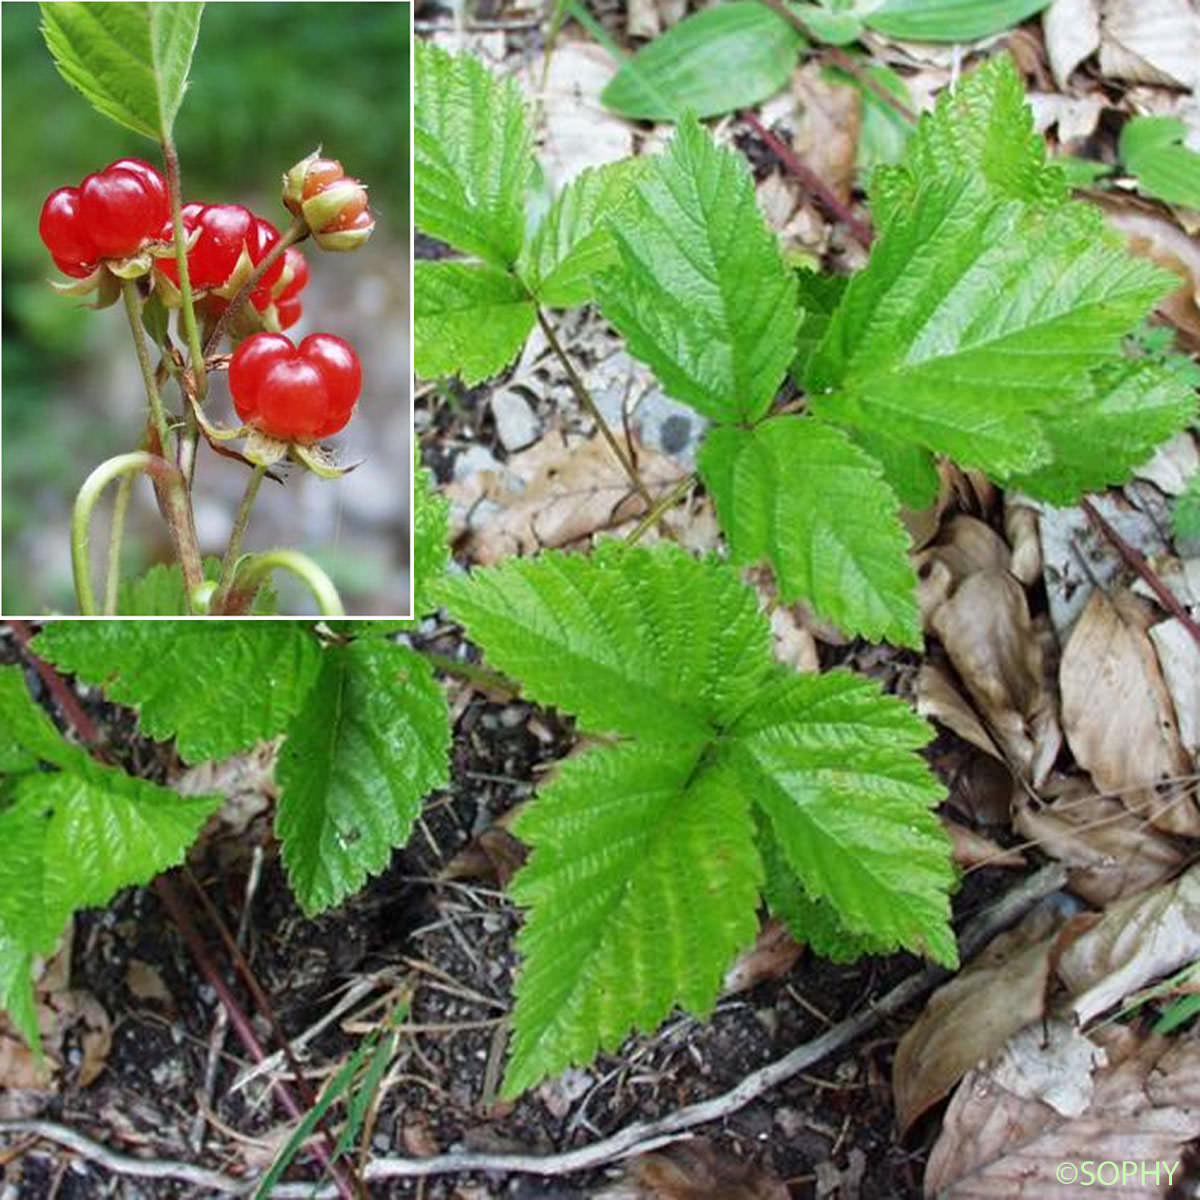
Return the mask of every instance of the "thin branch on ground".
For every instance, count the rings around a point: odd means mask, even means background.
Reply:
[[[96,747],[101,741],[101,735],[97,726],[83,708],[78,698],[63,676],[50,664],[35,654],[31,648],[33,633],[28,623],[22,620],[13,620],[8,623],[26,658],[37,671],[56,703],[64,719],[74,730],[80,741],[90,748]]]
[[[742,110],[739,118],[753,130],[785,167],[822,206],[832,218],[844,225],[863,248],[869,250],[873,240],[873,233],[869,225],[853,212],[851,208],[840,200],[816,173],[803,162],[793,149],[764,125],[751,110]]]

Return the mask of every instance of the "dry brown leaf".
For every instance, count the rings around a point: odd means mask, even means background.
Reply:
[[[182,771],[173,781],[172,786],[183,795],[194,796],[220,794],[227,798],[217,815],[217,819],[233,833],[242,835],[255,818],[267,811],[279,795],[273,773],[282,741],[281,737],[260,743],[253,749],[221,760],[201,763]]]
[[[1067,82],[1075,68],[1098,49],[1100,44],[1100,18],[1098,0],[1055,0],[1042,14],[1043,33],[1046,51],[1056,83],[1063,91],[1067,90]]]
[[[1025,590],[1007,571],[993,569],[972,573],[930,617],[930,628],[938,636],[982,718],[1015,769],[1037,786],[1045,778],[1056,759],[1061,740],[1053,696],[1045,685],[1042,646],[1031,622]]]
[[[1115,900],[1156,885],[1171,877],[1182,865],[1185,857],[1173,840],[1155,830],[1113,798],[1098,796],[1087,779],[1076,777],[1058,782],[1052,789],[1055,802],[1036,807],[1025,797],[1017,804],[1013,827],[1051,857],[1060,861],[1070,869],[1069,889],[1097,907]]]
[[[530,555],[543,548],[567,546],[644,514],[645,504],[634,492],[618,461],[602,438],[574,439],[553,431],[531,448],[509,458],[502,471],[480,470],[445,488],[459,527],[451,536],[461,533],[465,515],[467,534],[463,548],[470,560],[486,565],[512,555]],[[678,483],[682,474],[679,464],[667,456],[634,444],[641,479],[652,496],[658,499]]]
[[[898,1044],[893,1067],[893,1089],[898,1125],[902,1133],[926,1110],[945,1096],[968,1070],[1000,1049],[1012,1034],[1043,1016],[1057,929],[1063,920],[1051,907],[1037,907],[1014,929],[997,937],[973,962],[931,996],[924,1010]]]
[[[764,923],[753,944],[740,951],[726,972],[722,983],[722,995],[727,996],[748,990],[763,981],[780,978],[788,973],[803,951],[803,945],[795,940],[788,928],[782,921],[772,918]]]
[[[950,729],[966,741],[1002,762],[1002,755],[976,713],[946,672],[939,666],[928,660],[919,669],[915,687],[917,711],[919,715],[933,719]]]
[[[614,1186],[595,1193],[595,1200],[788,1200],[789,1190],[777,1177],[765,1170],[741,1162],[702,1139],[693,1139],[634,1159],[626,1169],[624,1178]]]
[[[1200,867],[1194,867],[1174,881],[1118,901],[1062,950],[1055,971],[1072,996],[1070,1008],[1082,1025],[1154,980],[1200,958]]]
[[[1027,866],[1026,859],[1018,849],[1006,850],[997,843],[948,816],[938,815],[951,844],[953,862],[962,867],[972,867],[984,863],[990,866],[1020,868]]]
[[[964,765],[954,774],[948,802],[972,821],[983,826],[1008,827],[1011,823],[1011,813],[1014,796],[1022,787],[1015,781],[1009,768],[998,758],[985,753],[971,751]]]
[[[1111,600],[1101,589],[1094,590],[1064,650],[1060,671],[1063,729],[1077,763],[1091,775],[1099,791],[1119,795],[1126,808],[1147,818],[1162,831],[1187,836],[1200,836],[1200,810],[1179,779],[1191,770],[1189,758],[1181,743],[1170,699],[1147,631],[1153,619],[1149,605],[1125,589],[1114,592]]]
[[[1103,0],[1100,54],[1100,71],[1106,77],[1192,89],[1200,86],[1200,8],[1194,0]]]
[[[504,827],[524,805],[517,805],[502,816],[497,823],[487,827],[456,853],[438,874],[438,880],[476,879],[504,889],[524,863],[528,854],[528,848]]]
[[[1189,431],[1183,431],[1170,439],[1158,448],[1150,460],[1137,469],[1135,477],[1150,481],[1161,491],[1170,496],[1178,496],[1185,491],[1191,479],[1200,469],[1200,447],[1195,436]],[[1184,602],[1195,603],[1200,597],[1200,588],[1195,596]]]
[[[1155,648],[1165,684],[1170,695],[1182,745],[1191,758],[1193,768],[1200,766],[1200,648],[1190,633],[1177,618],[1173,618],[1151,627],[1149,634]]]
[[[174,999],[159,970],[151,964],[139,959],[131,959],[127,966],[125,980],[126,987],[136,999],[160,1004],[168,1008],[174,1008]]]
[[[792,74],[792,92],[795,102],[793,146],[798,156],[832,191],[844,203],[849,203],[854,179],[860,129],[862,104],[859,89],[848,84],[830,80],[822,64],[814,59]]]
[[[1026,587],[1031,587],[1042,574],[1042,559],[1037,510],[1009,496],[1005,498],[1004,519],[1005,534],[1011,549],[1010,572]]]

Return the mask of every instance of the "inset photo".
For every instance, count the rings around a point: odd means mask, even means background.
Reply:
[[[410,323],[410,3],[3,4],[3,207],[2,600],[5,616],[343,616],[396,618],[411,615],[412,441]]]

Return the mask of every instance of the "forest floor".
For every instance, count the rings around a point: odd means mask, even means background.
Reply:
[[[1171,1180],[1181,1186],[1200,1127],[1200,1038],[1192,1026],[1162,1038],[1150,1026],[1194,985],[1184,978],[1157,989],[1131,1019],[1094,1032],[1092,1049],[1107,1055],[1082,1106],[1001,1087],[998,1060],[1016,1029],[1044,1029],[1040,1048],[1007,1051],[1027,1068],[1063,1030],[1052,971],[1067,945],[1109,916],[1110,934],[1093,956],[1124,977],[1118,1000],[1200,959],[1200,924],[1186,894],[1199,841],[1196,655],[1145,586],[1153,573],[1194,616],[1200,608],[1200,546],[1171,539],[1169,506],[1198,465],[1196,436],[1184,433],[1124,488],[1093,498],[1094,509],[1036,510],[949,466],[937,506],[910,519],[920,577],[943,588],[923,595],[928,648],[921,654],[846,639],[799,609],[776,609],[776,654],[800,670],[853,666],[939,723],[927,756],[949,793],[942,813],[964,879],[953,900],[956,932],[983,922],[954,984],[907,954],[831,964],[769,925],[733,968],[715,1013],[703,1021],[683,1014],[512,1102],[498,1100],[521,917],[503,892],[523,853],[504,824],[576,742],[570,722],[511,695],[448,680],[455,729],[451,787],[429,799],[411,842],[361,894],[319,919],[303,918],[287,886],[271,832],[274,747],[185,771],[169,747],[139,740],[132,716],[85,688],[79,698],[139,774],[231,797],[187,863],[164,887],[123,891],[106,910],[82,913],[40,985],[59,1070],[40,1078],[0,1025],[0,1118],[45,1122],[39,1133],[4,1134],[0,1200],[218,1196],[226,1185],[265,1171],[296,1127],[271,1090],[277,1078],[303,1089],[277,1052],[282,1034],[315,1091],[396,1016],[397,1041],[356,1143],[359,1165],[462,1156],[427,1177],[373,1179],[370,1196],[463,1200],[579,1196],[655,1200],[919,1198],[937,1179],[950,1195],[1019,1195],[1036,1164],[1079,1159],[1183,1163]],[[417,388],[416,432],[424,459],[451,500],[455,556],[476,563],[620,533],[641,515],[565,374],[536,333],[516,365],[490,386]],[[1033,20],[980,46],[920,47],[870,37],[866,55],[902,76],[917,108],[979,58],[1008,49],[1023,70],[1041,129],[1058,149],[1113,165],[1120,127],[1131,113],[1176,114],[1200,137],[1200,109],[1168,48],[1139,47],[1156,79],[1138,78],[1107,42],[1086,52],[1088,14],[1120,28],[1121,3],[1055,4],[1078,25]],[[789,249],[827,270],[852,271],[866,259],[843,217],[864,218],[861,167],[886,153],[886,139],[855,89],[829,83],[816,56],[799,60],[790,88],[758,106],[756,120],[718,119],[715,135],[748,157],[764,212]],[[518,75],[539,100],[539,147],[557,184],[591,164],[661,147],[670,128],[616,120],[596,99],[613,66],[591,35],[569,21],[546,61],[542,14],[499,2],[458,17],[437,4],[417,4],[417,33]],[[703,429],[695,415],[655,390],[599,316],[587,309],[563,321],[557,333],[610,421],[633,430],[643,477],[663,492],[690,473]],[[1094,194],[1114,223],[1187,280],[1161,315],[1185,352],[1200,349],[1200,268],[1193,218],[1126,185]],[[610,38],[626,48],[683,17],[684,0],[592,5]],[[671,535],[695,550],[718,545],[711,503],[695,487],[670,516]],[[229,1025],[205,965],[227,979],[269,1056],[259,1068]],[[811,198],[757,128],[781,137],[838,198],[839,212]],[[220,917],[269,1001],[270,1014],[236,975],[215,918]],[[309,1146],[277,1195],[310,1195],[321,1168]],[[445,654],[459,648],[458,631],[431,619],[416,637]],[[969,610],[952,602],[965,580],[991,572],[1014,582],[978,590]],[[1084,714],[1063,703],[1102,675],[1110,689]],[[29,658],[5,631],[0,661],[25,661],[34,693],[46,698]],[[710,1118],[658,1137],[684,1109],[708,1100]],[[526,1155],[531,1170],[479,1169],[481,1155]],[[635,1123],[650,1125],[627,1158],[610,1140]],[[1109,1195],[1166,1196],[1168,1185],[1139,1179]],[[1016,928],[1001,936],[997,906],[1016,894]],[[198,941],[184,937],[170,897],[199,927]],[[166,1165],[162,1178],[139,1176],[131,1160]],[[561,1156],[597,1147],[585,1170]],[[1039,1198],[1077,1195],[1074,1184],[1036,1191]],[[808,1046],[807,1063],[767,1076]],[[1152,565],[1130,569],[1129,545]],[[443,251],[418,237],[418,258]]]

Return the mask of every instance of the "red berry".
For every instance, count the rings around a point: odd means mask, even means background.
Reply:
[[[163,221],[170,220],[170,203],[166,182],[161,174],[151,165],[139,159],[127,158],[115,161],[105,168],[104,174],[116,170],[120,170],[136,175],[142,182],[145,189],[154,199],[156,206],[156,219],[154,223],[156,228]]]
[[[250,210],[238,205],[215,205],[204,207],[197,220],[201,232],[189,256],[189,271],[193,288],[213,288],[222,286],[232,274],[256,220]]]
[[[99,257],[98,251],[79,220],[79,189],[71,187],[63,187],[52,192],[44,202],[39,221],[39,233],[58,266],[68,274],[80,276],[90,273]]]
[[[277,303],[294,299],[309,281],[309,270],[303,254],[296,246],[288,246],[284,258],[284,276],[289,279],[274,297]]]
[[[155,236],[162,223],[161,196],[150,188],[141,174],[121,169],[107,169],[100,173],[87,176],[80,185],[79,219],[102,257],[123,257],[136,253],[145,241]]]
[[[298,348],[282,334],[259,333],[245,340],[237,349],[230,364],[229,382],[236,412],[245,423],[254,425],[266,434],[283,440],[307,442],[336,433],[349,419],[361,387],[361,366],[354,351],[343,339],[327,334],[313,334],[303,340]]]
[[[292,299],[276,301],[276,317],[278,325],[282,329],[290,328],[299,320],[302,314],[302,302],[297,297]]]

